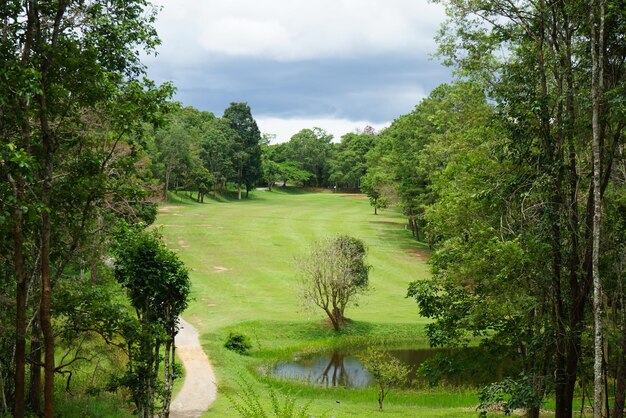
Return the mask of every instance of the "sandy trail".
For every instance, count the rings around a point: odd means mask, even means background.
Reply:
[[[180,324],[181,328],[176,338],[177,353],[185,368],[185,379],[181,390],[171,404],[169,417],[174,418],[193,418],[200,417],[216,399],[217,391],[215,375],[207,357],[200,346],[198,331],[190,324],[180,317]]]

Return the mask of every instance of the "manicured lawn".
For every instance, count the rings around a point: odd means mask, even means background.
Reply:
[[[331,346],[400,345],[426,346],[423,328],[426,321],[419,316],[415,301],[405,298],[408,282],[428,277],[422,249],[410,236],[399,213],[390,209],[375,217],[367,199],[352,195],[285,191],[279,189],[272,192],[256,191],[244,201],[213,200],[200,204],[172,194],[170,203],[161,206],[157,222],[170,248],[175,250],[190,269],[193,286],[191,303],[184,317],[200,330],[202,343],[217,372],[220,391],[218,401],[205,416],[237,416],[223,393],[234,395],[239,376],[253,383],[263,399],[267,399],[265,385],[271,385],[283,393],[288,392],[296,396],[300,404],[312,400],[310,411],[314,416],[357,417],[377,414],[374,389],[326,389],[263,378],[258,372],[264,365],[297,351],[314,351]],[[303,255],[310,244],[317,239],[337,234],[348,234],[363,240],[369,248],[368,261],[372,266],[370,275],[371,291],[360,299],[359,306],[346,310],[353,323],[338,335],[330,329],[321,312],[304,312],[299,299],[296,257]],[[386,402],[385,416],[445,417],[476,416],[474,390],[442,389],[425,389],[418,391],[395,391]],[[241,356],[225,350],[222,345],[230,330],[247,334],[254,344],[250,356]]]

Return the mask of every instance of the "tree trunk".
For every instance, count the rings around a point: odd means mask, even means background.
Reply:
[[[24,200],[24,191],[25,187],[23,175],[18,173],[15,188],[16,206],[14,212],[14,265],[16,277],[16,324],[15,375],[14,416],[20,418],[25,415],[25,367],[26,359],[25,348],[27,288],[23,250],[24,239],[23,234],[23,215],[20,205]],[[33,6],[30,2],[27,6],[27,25],[22,52],[21,65],[25,67],[29,66],[31,49],[34,33],[35,11]],[[21,124],[22,145],[26,151],[30,152],[31,129],[28,117],[29,107],[27,100],[23,96],[20,100],[20,107],[23,113]]]
[[[51,140],[48,135],[44,135],[44,140],[46,157],[44,178],[43,197],[42,201],[44,205],[42,212],[41,259],[41,294],[40,319],[44,342],[44,416],[47,418],[54,418],[54,376],[55,368],[54,345],[54,338],[51,320],[51,305],[52,299],[50,255],[51,224],[49,208],[50,208],[50,198],[52,183],[52,149]]]
[[[626,325],[622,319],[621,348],[618,359],[615,388],[615,396],[613,414],[613,418],[624,418],[624,411],[626,392]],[[622,316],[624,307],[622,303]]]
[[[164,192],[163,196],[166,201],[167,199],[167,193],[169,189],[169,186],[171,174],[171,168],[169,165],[166,169],[165,183],[164,188]]]
[[[540,416],[540,408],[538,407],[534,407],[526,411],[526,418],[539,418]]]
[[[23,214],[20,206],[24,200],[24,180],[22,175],[18,173],[17,178],[14,182],[15,197],[16,201],[13,216],[14,228],[13,232],[14,246],[13,256],[16,280],[16,315],[15,330],[16,334],[15,351],[15,388],[14,409],[13,413],[15,417],[24,417],[25,413],[25,374],[26,352],[26,308],[27,296],[26,275],[23,248],[24,243],[23,228]]]
[[[43,153],[42,203],[41,218],[41,291],[40,320],[44,343],[44,417],[49,418],[54,418],[54,375],[55,371],[54,340],[51,313],[52,295],[50,258],[51,242],[51,221],[50,217],[53,173],[54,140],[49,126],[47,102],[47,91],[49,87],[47,79],[52,53],[43,60],[41,67],[41,83],[43,92],[39,96],[39,119],[42,133]],[[65,5],[59,4],[59,10],[57,14],[54,26],[53,38],[51,42],[51,51],[55,51],[60,21],[64,11]]]
[[[165,392],[164,394],[162,416],[168,418],[170,406],[173,387],[173,381],[172,376],[174,364],[173,363],[173,347],[175,343],[173,335],[166,343],[164,357],[164,378]],[[170,359],[172,359],[171,364]]]
[[[238,171],[238,200],[241,200],[241,189],[243,177],[243,163],[240,163]]]
[[[594,343],[594,399],[593,404],[594,418],[602,418],[604,381],[603,376],[603,342],[602,287],[599,271],[600,231],[601,223],[601,175],[602,171],[601,158],[601,105],[603,90],[604,8],[604,0],[597,0],[599,8],[598,25],[596,21],[596,0],[590,0],[591,51],[592,61],[592,83],[591,87],[592,101],[592,134],[593,164],[594,201],[593,216],[592,265],[593,289]]]
[[[620,297],[620,301],[621,343],[620,341],[621,348],[618,352],[616,376],[615,377],[615,394],[613,414],[613,418],[624,418],[624,410],[626,394],[626,296],[621,279],[618,283],[618,289]],[[618,263],[618,277],[622,277],[623,260],[626,259],[626,256],[622,255],[622,259]]]
[[[30,371],[29,394],[28,404],[33,412],[37,415],[41,415],[41,353],[42,349],[41,338],[41,331],[38,314],[36,314],[32,322],[30,346]]]

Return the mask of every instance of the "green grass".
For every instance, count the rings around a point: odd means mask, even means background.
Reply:
[[[176,251],[191,271],[193,301],[183,316],[200,331],[202,344],[217,372],[219,388],[218,399],[206,416],[237,416],[223,394],[236,392],[238,375],[253,380],[261,394],[265,384],[296,395],[300,404],[312,400],[310,411],[316,416],[359,417],[377,414],[375,389],[326,389],[298,383],[265,378],[258,371],[265,365],[298,351],[315,351],[334,346],[427,346],[423,329],[427,320],[420,318],[415,301],[404,298],[410,281],[428,279],[428,270],[423,258],[424,248],[412,239],[402,216],[391,209],[374,216],[368,200],[351,195],[285,190],[278,188],[272,192],[254,191],[247,200],[234,201],[230,198],[208,199],[201,205],[183,196],[171,195],[171,201],[161,207],[157,221],[170,248]],[[314,240],[337,234],[348,234],[364,240],[368,248],[368,263],[372,265],[370,276],[371,291],[359,299],[359,307],[350,307],[345,314],[353,321],[344,331],[336,333],[329,328],[322,312],[307,312],[302,309],[298,295],[296,257],[303,255]],[[447,389],[393,391],[385,403],[385,416],[444,417],[476,416],[477,398],[473,389]],[[222,345],[230,330],[247,334],[254,344],[249,357],[226,351]]]

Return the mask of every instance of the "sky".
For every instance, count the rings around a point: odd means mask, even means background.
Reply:
[[[437,45],[433,39],[445,17],[443,6],[430,3],[426,0],[153,0],[162,7],[155,25],[163,44],[157,49],[158,55],[144,58],[149,76],[157,82],[172,81],[177,88],[176,99],[185,105],[212,112],[220,117],[231,102],[247,102],[262,133],[277,135],[273,142],[283,142],[302,129],[319,127],[334,135],[337,140],[344,134],[370,125],[379,130],[401,115],[409,112],[437,85],[450,80],[450,71],[432,57]]]

